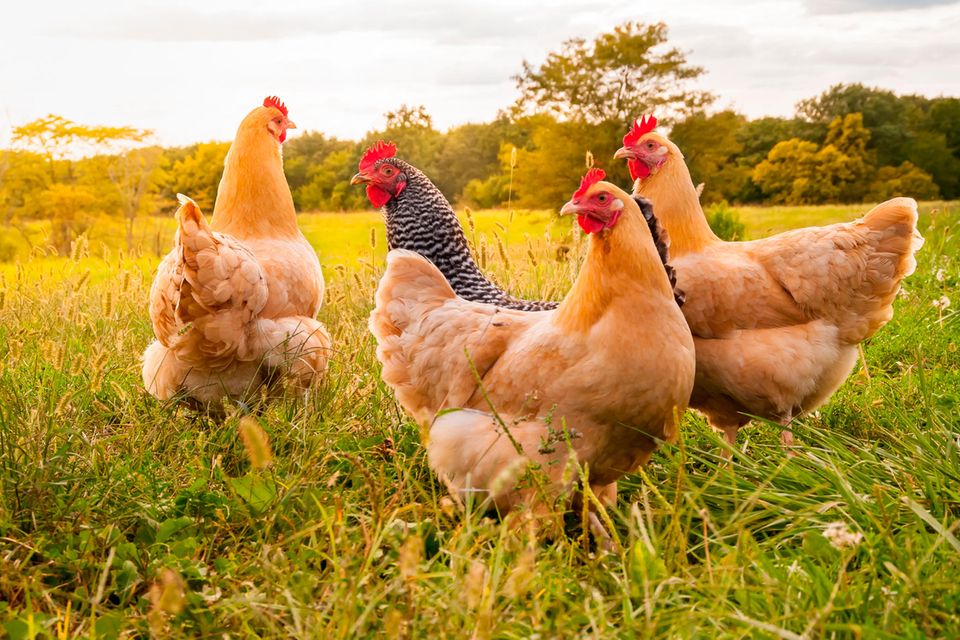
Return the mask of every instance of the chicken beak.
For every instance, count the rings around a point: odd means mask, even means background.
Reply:
[[[578,211],[578,205],[572,200],[566,203],[560,210],[559,215],[565,215],[576,214]]]
[[[350,185],[365,184],[371,181],[369,177],[362,172],[359,172],[353,176],[350,181]]]
[[[296,129],[297,127],[295,123],[293,121],[287,120],[286,125],[286,129]]]
[[[629,146],[624,146],[616,151],[613,157],[615,159],[633,159],[634,155],[632,150]]]

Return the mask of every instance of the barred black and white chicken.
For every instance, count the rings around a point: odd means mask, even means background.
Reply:
[[[526,311],[537,311],[555,309],[559,302],[526,300],[513,297],[487,278],[481,271],[472,256],[460,223],[452,207],[440,191],[425,174],[408,163],[395,157],[396,148],[395,144],[379,141],[365,152],[359,164],[360,171],[352,179],[352,184],[367,184],[366,193],[373,206],[383,209],[386,221],[389,250],[401,249],[414,251],[431,261],[446,278],[457,295],[470,301],[492,304],[498,307]]]

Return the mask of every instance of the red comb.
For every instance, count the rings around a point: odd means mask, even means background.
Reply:
[[[264,99],[263,104],[264,107],[272,107],[278,109],[282,113],[284,117],[288,117],[288,110],[284,103],[276,96],[269,96]]]
[[[632,128],[623,138],[623,142],[624,146],[628,146],[632,145],[638,141],[640,137],[654,130],[657,126],[657,119],[651,115],[643,115],[639,123],[635,118]]]
[[[364,171],[370,168],[377,162],[382,159],[394,157],[396,153],[396,146],[393,142],[388,143],[380,139],[365,151],[359,163],[359,170]]]
[[[582,177],[580,185],[576,192],[575,191],[571,199],[575,200],[584,196],[589,187],[605,178],[605,173],[602,169],[596,168],[592,168]]]

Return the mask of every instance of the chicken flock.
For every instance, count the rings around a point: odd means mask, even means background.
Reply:
[[[915,200],[899,197],[879,205],[854,222],[801,229],[750,242],[722,242],[709,228],[680,149],[656,130],[657,120],[647,116],[632,125],[615,157],[626,160],[634,183],[630,193],[607,181],[601,169],[590,169],[559,213],[572,215],[588,238],[587,257],[561,302],[517,299],[484,275],[474,260],[452,207],[424,173],[396,157],[396,145],[379,141],[364,154],[352,183],[365,185],[370,204],[384,211],[390,251],[369,321],[385,383],[421,429],[429,464],[455,498],[474,492],[503,514],[522,504],[535,509],[588,498],[591,504],[615,504],[617,480],[646,462],[659,443],[674,441],[687,406],[699,411],[734,445],[738,429],[755,416],[782,424],[784,445],[792,446],[791,420],[824,404],[853,370],[860,344],[890,320],[901,281],[916,268],[914,255],[921,245]],[[149,300],[155,338],[143,355],[143,383],[160,400],[186,401],[205,410],[222,410],[225,401],[290,390],[305,394],[322,381],[334,352],[329,333],[316,317],[323,300],[324,282],[318,257],[300,230],[282,165],[282,145],[294,125],[280,99],[270,96],[243,119],[229,151],[210,223],[191,199],[181,195],[175,246],[159,265]]]

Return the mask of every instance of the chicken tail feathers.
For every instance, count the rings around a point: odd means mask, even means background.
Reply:
[[[376,307],[370,317],[369,328],[379,342],[400,334],[413,322],[417,321],[428,311],[457,296],[446,279],[436,266],[415,252],[404,250],[392,250],[387,257],[387,267],[375,294]]]
[[[177,212],[178,227],[172,278],[166,287],[175,286],[175,290],[167,292],[165,296],[172,308],[164,312],[173,317],[168,330],[175,333],[164,337],[163,342],[172,347],[181,360],[215,371],[232,366],[235,358],[252,359],[249,334],[254,331],[258,315],[267,302],[268,290],[264,274],[255,256],[235,238],[212,231],[195,201],[178,193],[179,208]]]
[[[190,198],[182,194],[176,194],[180,206],[176,214],[178,225],[178,243],[182,246],[185,259],[196,262],[196,255],[201,251],[212,246],[215,242],[211,231],[198,205]]]
[[[924,240],[917,229],[918,216],[917,203],[913,198],[898,197],[879,204],[866,214],[862,220],[865,225],[880,235],[875,245],[877,255],[890,256],[896,260],[894,279],[897,286],[902,278],[912,274],[916,267],[915,253],[922,247]]]
[[[894,301],[903,279],[914,272],[917,266],[915,254],[925,242],[917,229],[918,214],[916,200],[901,197],[889,200],[876,206],[859,221],[860,225],[869,229],[869,240],[870,250],[866,253],[857,298],[860,302],[852,305],[848,310],[854,312],[850,320],[841,323],[841,336],[851,342],[858,342],[871,336],[892,318]]]

